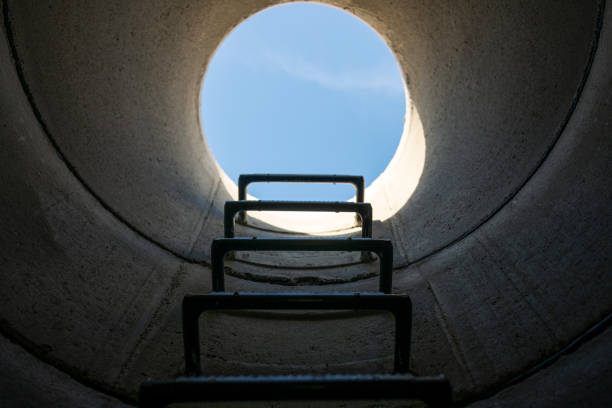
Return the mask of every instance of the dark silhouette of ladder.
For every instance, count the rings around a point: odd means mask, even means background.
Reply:
[[[211,250],[213,292],[208,294],[188,295],[184,297],[182,315],[186,376],[166,381],[146,381],[140,386],[139,407],[163,407],[172,403],[225,401],[288,400],[411,399],[423,401],[430,407],[448,407],[452,402],[450,383],[443,375],[436,377],[416,377],[409,372],[412,308],[409,296],[392,294],[393,247],[390,240],[372,239],[372,209],[370,204],[364,202],[364,179],[360,176],[330,175],[252,174],[239,177],[239,201],[227,201],[224,210],[224,238],[214,239]],[[390,312],[395,320],[394,373],[386,374],[265,375],[261,376],[202,376],[198,317],[207,310],[378,310]],[[364,254],[376,253],[380,262],[379,293],[356,293],[345,292],[327,293],[269,293],[225,292],[224,256],[235,251],[360,251]],[[355,212],[362,228],[362,238],[236,238],[234,231],[236,214],[240,223],[246,224],[247,210],[268,211],[306,211]],[[352,183],[357,189],[357,202],[246,201],[246,187],[253,182],[311,182]]]

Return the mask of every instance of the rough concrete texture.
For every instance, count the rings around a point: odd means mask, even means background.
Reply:
[[[526,380],[516,385],[507,388],[490,398],[469,405],[470,408],[479,408],[494,407],[498,408],[511,407],[557,407],[561,406],[576,407],[603,407],[612,405],[612,369],[609,358],[612,347],[612,329],[608,328],[605,332],[570,354],[561,357],[554,367],[542,370]],[[588,399],[584,395],[599,395],[600,399]],[[575,392],[578,387],[581,392]],[[608,390],[602,394],[602,389]]]
[[[0,381],[0,402],[3,407],[71,407],[114,408],[126,408],[131,406],[103,393],[94,391],[80,384],[61,371],[49,365],[42,363],[18,345],[1,336],[0,341],[0,361],[2,361],[2,381]],[[35,398],[27,399],[32,394]]]
[[[365,194],[379,216],[374,235],[393,239],[395,249],[394,291],[412,295],[414,305],[412,367],[419,375],[445,373],[453,384],[456,400],[477,398],[545,360],[612,311],[612,182],[612,110],[612,9],[602,1],[528,1],[524,2],[340,0],[329,2],[361,17],[385,38],[403,69],[412,100],[410,121],[393,162]],[[0,272],[0,329],[27,349],[38,363],[22,363],[21,377],[44,383],[44,370],[60,371],[108,393],[133,398],[142,378],[168,378],[181,372],[180,302],[183,294],[210,291],[209,250],[211,239],[222,235],[222,204],[237,193],[224,179],[202,136],[198,108],[201,82],[208,61],[224,36],[243,19],[277,1],[47,1],[3,1],[0,42]],[[593,341],[583,345],[581,358],[561,360],[546,370],[580,401],[592,405],[609,400],[609,386],[574,381],[563,373],[575,367],[609,372],[610,350]],[[359,325],[380,336],[349,338],[331,344],[327,363],[343,368],[367,360],[375,367],[386,367],[387,327],[368,319]],[[261,348],[260,354],[248,354],[249,339],[232,339],[231,346],[246,353],[214,368],[222,372],[240,371],[257,359],[261,369],[289,370],[322,364],[315,357],[290,359],[296,348]],[[245,279],[228,276],[228,290],[376,290],[376,277],[329,285],[291,287]],[[563,405],[568,402],[560,391],[544,402],[536,393],[539,382],[531,379],[518,386],[532,406]],[[273,314],[250,319],[252,330],[274,327],[286,319]],[[333,326],[341,336],[349,324],[334,324],[329,315],[312,315],[321,331]],[[26,397],[48,406],[44,386],[34,385]],[[420,145],[424,150],[422,173],[408,171]],[[302,341],[318,346],[316,333],[309,333]],[[100,395],[81,390],[78,398],[90,395],[94,406]],[[66,394],[76,385],[66,376]],[[4,352],[2,366],[14,357]],[[64,376],[51,374],[58,385]],[[233,353],[221,347],[216,355]],[[9,404],[20,405],[13,395]]]

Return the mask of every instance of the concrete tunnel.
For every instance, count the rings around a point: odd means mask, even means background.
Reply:
[[[382,36],[398,59],[410,95],[409,120],[397,152],[387,169],[366,191],[366,201],[374,203],[374,237],[391,238],[394,245],[394,293],[408,293],[414,302],[411,368],[419,375],[447,374],[457,403],[479,406],[605,406],[612,402],[612,332],[609,326],[612,303],[612,9],[602,0],[497,2],[467,1],[325,0],[361,18]],[[3,0],[0,46],[0,180],[1,360],[0,406],[120,406],[133,404],[141,380],[171,378],[183,371],[180,306],[183,294],[210,292],[210,243],[222,234],[223,203],[237,197],[236,186],[225,176],[206,145],[199,116],[200,89],[208,61],[225,36],[243,20],[280,0],[229,1],[151,0],[144,2]],[[215,373],[384,371],[390,365],[387,317],[369,313],[349,317],[357,323],[343,326],[341,312],[305,316],[306,334],[284,328],[285,313],[244,314],[210,315],[211,335],[206,366]],[[352,262],[347,268],[324,256],[315,269],[298,271],[290,255],[260,254],[257,263],[233,261],[227,280],[228,290],[283,291],[363,291],[377,288],[369,265]],[[261,337],[252,330],[284,335],[288,342],[252,347]],[[262,218],[240,231],[250,235],[279,227]],[[296,279],[303,272],[313,279]]]

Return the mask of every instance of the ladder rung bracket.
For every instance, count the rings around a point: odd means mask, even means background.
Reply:
[[[146,381],[141,385],[139,395],[139,406],[143,408],[159,408],[175,403],[226,401],[305,400],[407,399],[424,401],[429,407],[450,407],[452,403],[451,389],[448,381],[444,376],[432,377],[418,377],[402,374],[360,374],[358,375],[311,375],[275,376],[197,377],[182,377],[175,380],[163,381]]]
[[[242,201],[226,201],[224,208],[224,232],[225,238],[234,238],[235,216],[238,212],[251,211],[277,211],[332,212],[353,212],[358,214],[361,220],[362,234],[362,238],[371,238],[372,234],[372,206],[368,203],[339,202],[279,201],[261,201],[246,200]]]
[[[246,200],[247,188],[249,184],[256,182],[282,182],[305,183],[334,183],[351,184],[355,186],[356,190],[356,201],[360,203],[364,203],[365,183],[363,176],[345,175],[300,174],[244,174],[239,176],[238,183],[238,200]],[[246,212],[241,212],[239,216],[239,223],[246,224]]]
[[[213,292],[225,292],[224,271],[224,258],[226,253],[230,251],[371,251],[378,255],[380,266],[379,291],[385,293],[391,293],[392,285],[393,250],[391,240],[360,238],[254,238],[224,238],[214,239],[211,246],[212,272],[212,278]]]
[[[188,295],[184,297],[182,314],[183,318],[183,333],[186,371],[188,375],[201,375],[199,340],[199,327],[198,320],[201,314],[209,310],[362,310],[377,310],[388,311],[394,316],[395,324],[394,373],[407,373],[409,368],[412,305],[408,295],[395,295],[372,293],[278,293],[255,293],[224,292],[199,295]]]

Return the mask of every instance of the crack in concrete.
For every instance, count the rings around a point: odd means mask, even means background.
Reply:
[[[219,188],[221,184],[221,180],[219,177],[212,188],[212,192],[209,204],[204,215],[200,219],[199,226],[197,227],[193,236],[189,247],[188,256],[192,256],[196,242],[201,234],[203,228],[206,224],[211,213],[214,205]]]
[[[447,341],[455,358],[455,359],[467,374],[472,387],[476,385],[476,382],[473,374],[467,363],[467,360],[463,351],[457,339],[457,337],[453,332],[447,317],[443,310],[441,302],[432,286],[430,281],[425,278],[428,290],[431,294],[434,301],[436,314],[441,327],[447,339]]]
[[[167,315],[167,312],[170,307],[176,291],[181,285],[186,273],[182,264],[181,264],[171,280],[160,303],[151,315],[147,324],[138,337],[138,340],[121,367],[118,374],[113,383],[113,387],[118,388],[120,382],[127,374],[131,366],[135,361],[138,356],[140,351],[148,338],[154,327],[163,317]]]

